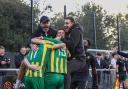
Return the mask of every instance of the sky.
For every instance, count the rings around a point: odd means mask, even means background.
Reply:
[[[52,10],[55,12],[46,11],[45,14],[47,14],[49,16],[54,16],[52,15],[59,12],[63,12],[64,5],[66,5],[67,11],[67,13],[72,11],[76,11],[81,10],[81,6],[87,3],[88,2],[94,2],[102,7],[104,8],[102,9],[105,9],[108,13],[113,14],[121,13],[125,14],[128,13],[128,0],[40,0],[40,6],[39,6],[41,11],[45,9],[44,8],[47,6],[45,5],[50,5],[52,6]]]

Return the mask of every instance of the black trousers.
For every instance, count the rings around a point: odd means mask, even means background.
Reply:
[[[70,89],[71,81],[71,73],[78,71],[78,70],[83,68],[86,64],[86,59],[85,58],[77,59],[75,58],[71,60],[68,64],[67,71],[67,75],[65,75],[65,89]]]
[[[77,89],[75,88],[80,89],[85,89],[86,83],[85,81],[75,81],[77,82],[72,82],[71,85],[70,89]]]

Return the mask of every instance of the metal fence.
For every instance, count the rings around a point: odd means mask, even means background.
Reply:
[[[116,77],[116,73],[115,69],[97,69],[97,72],[99,77],[98,78],[100,79],[99,82],[100,89],[114,89],[115,85]],[[16,78],[17,73],[19,69],[0,69],[0,72],[5,72],[6,70],[7,74],[6,75],[0,76],[0,82],[1,86],[0,89],[14,89]],[[92,82],[92,78],[91,69],[88,71],[90,71],[89,76],[88,83],[87,81],[86,88],[84,89],[91,89]],[[20,86],[22,87],[19,89],[24,89],[24,87],[25,87],[23,83],[22,82]],[[14,72],[12,74],[8,74],[8,72]]]
[[[99,82],[98,80],[99,84],[99,88],[102,89],[114,89],[116,80],[116,70],[114,69],[97,69],[97,71]],[[86,88],[84,89],[91,89],[92,83],[92,74],[90,69],[89,73],[90,72],[89,74],[89,78],[87,84],[86,83]]]

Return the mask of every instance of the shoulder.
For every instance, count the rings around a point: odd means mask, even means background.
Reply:
[[[81,32],[83,32],[83,28],[79,23],[75,23],[74,28],[75,29]]]
[[[37,30],[32,33],[32,38],[41,36],[41,32],[42,34],[41,30]]]
[[[50,27],[49,29],[53,32],[57,32],[58,31]]]
[[[78,35],[82,35],[83,32],[81,27],[79,25],[75,24],[72,31],[71,30],[71,34],[74,34],[78,36]]]
[[[57,34],[57,30],[54,29],[50,27],[49,30],[51,33],[56,35]]]
[[[20,55],[20,53],[18,51],[15,55],[15,57],[21,56]]]

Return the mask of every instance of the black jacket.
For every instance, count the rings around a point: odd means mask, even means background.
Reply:
[[[1,61],[8,61],[9,59],[5,54],[4,56],[0,56],[0,68],[9,68],[10,66],[10,64],[3,64],[5,65],[1,64]],[[1,73],[0,71],[0,75],[6,75],[7,72],[3,71]]]
[[[45,33],[41,28],[41,27],[38,28],[40,29],[36,31],[32,34],[32,38],[37,37],[43,36],[46,37],[50,37],[55,38],[57,33],[57,31],[51,28],[50,27],[48,31],[46,35]]]
[[[24,55],[19,52],[19,54],[18,52],[15,56],[15,64],[16,68],[19,68],[21,63],[24,58]]]
[[[84,56],[85,54],[85,52],[83,42],[83,34],[82,29],[79,24],[76,24],[71,28],[69,33],[66,33],[65,39],[63,39],[63,41],[66,45],[71,54],[71,57],[76,57],[80,58]]]

